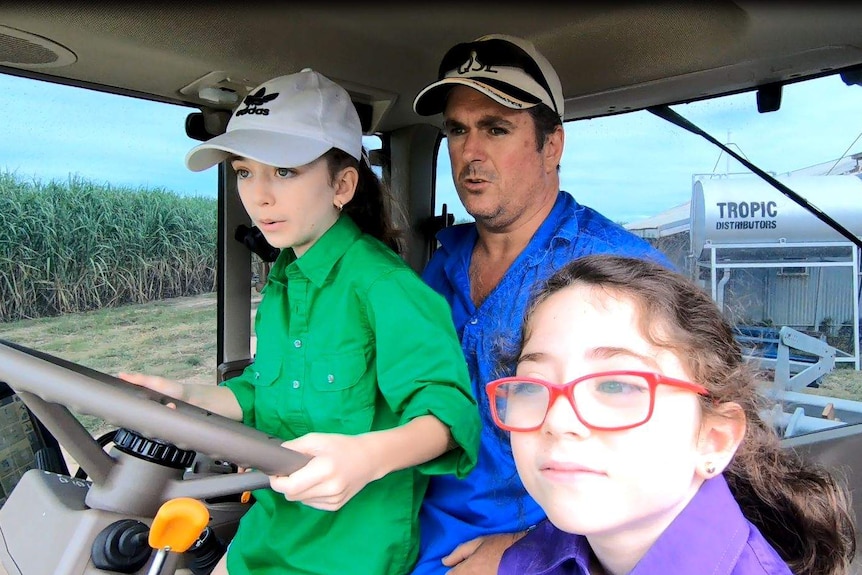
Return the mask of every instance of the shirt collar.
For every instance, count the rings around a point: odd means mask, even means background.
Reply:
[[[567,562],[574,561],[583,573],[588,573],[588,568],[591,555],[591,550],[585,537],[565,532],[557,528],[547,519],[539,524],[517,543],[517,556],[527,558],[527,562],[519,562],[517,566],[523,568],[529,565],[530,573],[537,575],[560,573],[566,571],[560,567]]]
[[[630,575],[662,575],[668,571],[668,565],[674,565],[674,573],[710,573],[716,575],[730,575],[749,537],[750,528],[722,475],[705,481],[689,503],[640,560]],[[546,573],[558,573],[561,565],[569,561],[575,561],[583,573],[588,573],[591,550],[585,537],[564,532],[546,521],[538,525],[520,544],[519,552],[530,558],[531,573],[539,575]]]
[[[571,195],[560,190],[551,211],[539,227],[525,250],[529,250],[531,246],[539,246],[543,248],[536,253],[531,255],[531,259],[544,257],[544,246],[557,238],[570,242],[578,235],[579,229],[576,212],[580,207]],[[443,249],[448,253],[453,254],[463,250],[471,254],[478,234],[475,224],[451,226],[438,232],[437,237]],[[560,224],[565,220],[569,220],[565,226]]]
[[[750,527],[732,494],[722,474],[704,482],[691,501],[660,536],[639,562],[631,575],[658,575],[666,572],[667,565],[674,564],[676,573],[709,573],[717,575],[730,575],[749,538]],[[685,552],[679,553],[683,547]]]
[[[294,266],[318,288],[322,287],[327,278],[337,262],[341,259],[351,246],[363,233],[349,216],[341,214],[336,222],[301,256],[288,265],[288,275]]]

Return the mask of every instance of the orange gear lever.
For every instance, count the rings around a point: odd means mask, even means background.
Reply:
[[[195,498],[176,498],[165,502],[159,509],[150,528],[148,539],[149,545],[157,551],[147,575],[155,575],[159,574],[169,552],[183,553],[193,545],[209,522],[209,513],[205,505]]]

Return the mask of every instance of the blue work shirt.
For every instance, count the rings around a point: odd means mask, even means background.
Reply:
[[[753,524],[744,517],[723,476],[719,475],[705,482],[691,501],[658,538],[628,575],[686,575],[699,574],[722,575],[792,575],[791,570]],[[504,552],[498,575],[589,575],[589,564],[592,552],[586,537],[563,532],[546,520]]]
[[[605,253],[650,259],[668,267],[673,267],[661,252],[653,248],[645,241],[590,208],[578,204],[570,194],[560,191],[550,213],[498,284],[477,309],[470,296],[469,266],[478,234],[474,223],[442,229],[437,236],[440,244],[423,273],[423,279],[449,302],[469,371],[482,422],[480,451],[476,468],[464,480],[451,475],[432,477],[420,513],[420,556],[414,575],[446,573],[440,560],[460,544],[483,535],[520,532],[546,518],[543,511],[526,492],[517,474],[506,433],[496,427],[492,419],[484,386],[493,379],[508,374],[514,366],[514,354],[519,343],[525,308],[534,289],[571,260],[588,254]]]

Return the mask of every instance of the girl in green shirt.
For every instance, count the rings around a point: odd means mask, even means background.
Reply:
[[[480,425],[465,363],[447,303],[418,277],[391,248],[398,246],[384,203],[382,185],[363,158],[361,126],[347,91],[311,69],[271,79],[251,92],[234,112],[225,133],[191,150],[185,159],[190,170],[199,171],[228,159],[236,173],[239,195],[246,210],[269,244],[281,250],[268,276],[255,321],[257,347],[254,362],[239,376],[218,385],[185,385],[155,376],[121,373],[122,378],[236,420],[286,440],[284,446],[313,457],[302,469],[287,477],[271,477],[271,488],[255,491],[255,503],[240,521],[237,533],[214,573],[402,574],[410,571],[418,552],[418,510],[431,474],[467,474],[476,463]]]

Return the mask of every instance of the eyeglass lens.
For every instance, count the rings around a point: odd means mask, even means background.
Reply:
[[[581,380],[567,391],[573,395],[577,411],[583,423],[591,427],[604,428],[624,427],[644,422],[649,413],[651,401],[651,386],[645,378],[634,375],[602,376]],[[524,381],[515,381],[502,384],[496,390],[495,405],[498,417],[507,426],[514,429],[531,429],[541,425],[550,407],[551,389],[539,383]]]

